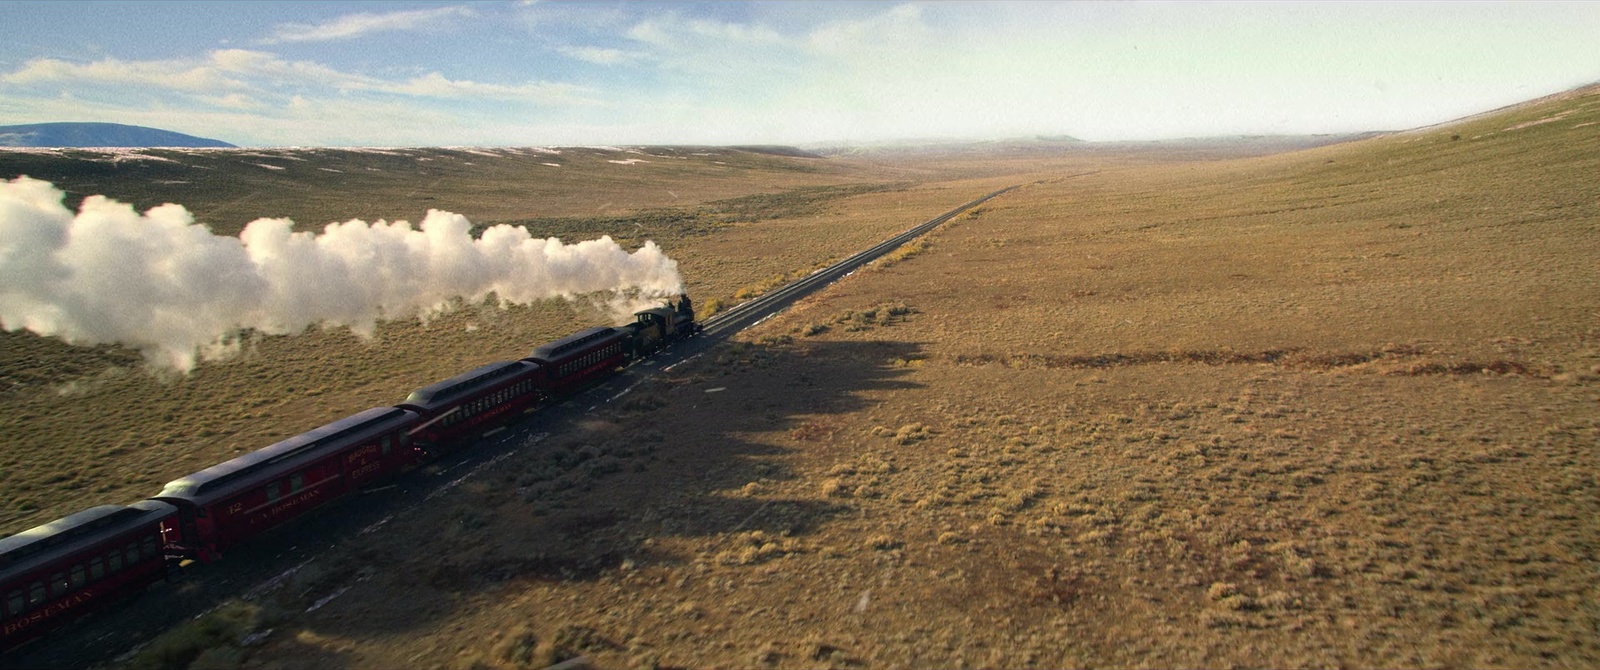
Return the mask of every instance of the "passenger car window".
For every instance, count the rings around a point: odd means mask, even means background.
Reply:
[[[86,574],[83,564],[76,564],[71,567],[70,578],[71,584],[73,588],[80,588],[84,586],[86,582]]]
[[[30,609],[44,602],[45,600],[45,587],[43,583],[35,581],[29,586],[28,605]]]
[[[304,487],[304,476],[298,472],[290,476],[290,494],[299,493]]]
[[[52,598],[59,598],[65,595],[69,589],[69,585],[64,572],[58,572],[51,575],[50,580],[50,594]]]
[[[12,615],[20,615],[24,610],[24,604],[23,593],[21,589],[17,589],[8,593],[6,597],[6,608]]]
[[[103,557],[97,556],[90,559],[89,566],[90,579],[96,581],[102,579],[105,574],[105,567]]]
[[[118,551],[112,551],[108,557],[109,574],[114,574],[118,572],[122,569],[123,561],[122,553]]]

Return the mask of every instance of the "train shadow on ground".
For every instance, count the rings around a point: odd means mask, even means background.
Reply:
[[[613,400],[605,401],[634,381],[621,380],[596,403],[579,398],[519,425],[511,439],[523,444],[455,489],[423,502],[378,532],[348,539],[316,560],[318,577],[295,589],[296,606],[340,593],[317,612],[295,614],[278,627],[310,632],[312,639],[366,639],[432,631],[444,622],[500,606],[546,584],[614,582],[707,560],[739,560],[740,542],[758,532],[772,539],[802,538],[852,508],[848,501],[816,493],[779,495],[807,473],[794,472],[786,457],[801,449],[846,450],[853,436],[836,435],[830,418],[869,408],[871,394],[914,387],[893,362],[919,359],[919,345],[892,341],[844,342],[782,341],[768,344],[727,343],[667,373],[656,374]],[[324,650],[307,649],[319,665],[340,664]],[[305,633],[280,644],[305,646]],[[685,546],[699,547],[700,556],[685,552]]]

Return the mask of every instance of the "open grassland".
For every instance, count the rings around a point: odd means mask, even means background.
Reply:
[[[250,215],[196,217],[223,234],[260,215],[292,215],[303,224],[330,220],[310,212],[392,207],[396,211],[369,214],[417,220],[426,206],[455,207],[478,222],[510,222],[571,241],[609,232],[631,247],[653,238],[679,263],[690,293],[702,305],[731,304],[782,278],[843,257],[916,223],[914,218],[983,193],[984,183],[918,184],[895,171],[828,160],[722,149],[690,150],[656,148],[627,150],[561,149],[559,154],[506,150],[493,156],[458,150],[337,151],[320,158],[311,150],[265,152],[286,166],[306,163],[305,171],[335,170],[319,188],[312,174],[289,189],[252,181],[246,167],[276,178],[278,173],[248,164],[269,159],[219,152],[184,152],[173,157],[214,162],[179,165],[168,161],[63,162],[52,153],[0,152],[7,174],[47,177],[75,193],[102,192],[145,207],[170,200],[215,213],[233,190],[252,191]],[[249,339],[239,355],[180,376],[149,371],[133,351],[116,347],[82,348],[23,332],[0,332],[0,393],[7,406],[0,423],[9,440],[0,453],[0,534],[9,534],[96,504],[132,502],[152,495],[167,481],[369,407],[395,404],[411,390],[489,362],[524,357],[534,346],[615,317],[588,303],[553,301],[525,307],[468,306],[428,320],[381,324],[371,341],[341,330]],[[468,165],[430,192],[446,202],[434,206],[398,192],[426,166],[452,161],[500,166],[474,181]],[[103,182],[71,174],[153,167],[167,170],[220,171],[223,177],[194,185],[194,193],[161,190],[152,173],[139,172]],[[346,182],[338,175],[361,174],[363,161],[399,161],[383,171]],[[520,179],[528,182],[520,195],[484,196],[473,187],[512,188]],[[297,193],[314,191],[321,205],[293,205]],[[571,202],[607,203],[611,216]],[[574,182],[534,180],[544,175],[573,175]],[[56,161],[53,174],[28,161]],[[686,201],[678,207],[662,206],[672,196]],[[658,169],[654,164],[670,160],[678,168]],[[541,165],[559,159],[566,171]]]
[[[163,203],[183,204],[217,234],[234,235],[247,223],[261,217],[293,218],[300,230],[320,230],[325,224],[353,219],[418,221],[429,208],[459,213],[482,225],[544,217],[585,217],[626,214],[644,209],[693,205],[707,201],[853,182],[880,182],[893,177],[884,168],[729,148],[671,147],[629,148],[625,147],[482,149],[416,148],[376,149],[20,149],[0,150],[0,177],[23,175],[54,182],[68,193],[71,208],[86,195],[101,194],[132,204],[141,211]]]
[[[518,222],[545,234],[663,240],[700,304],[734,302],[1004,185],[1027,184],[712,353],[642,386],[609,408],[530,443],[476,479],[317,560],[273,593],[226,607],[150,646],[131,666],[533,668],[581,653],[601,667],[1111,666],[1593,666],[1600,662],[1596,540],[1600,535],[1600,246],[1600,98],[1593,90],[1444,126],[1280,155],[1138,148],[817,159],[715,149],[295,152],[247,156],[72,162],[7,170],[56,180],[78,196],[101,191],[141,206],[180,201],[225,233],[258,216],[292,216],[307,229],[350,217],[418,219],[429,206],[461,212],[479,223]],[[148,497],[165,481],[484,363],[524,355],[533,345],[608,318],[588,307],[555,302],[507,310],[469,306],[426,322],[384,324],[370,343],[340,331],[254,339],[239,356],[176,378],[149,374],[127,350],[78,348],[23,334],[0,334],[2,534],[91,506]]]
[[[249,666],[528,668],[583,654],[598,667],[1589,666],[1600,664],[1600,546],[1600,247],[1600,97],[1591,91],[1457,124],[1284,155],[1225,161],[1106,163],[1097,170],[1080,158],[1011,164],[1026,187],[946,225],[923,245],[839,284],[572,427],[537,441],[430,509],[416,511],[322,559],[306,582],[227,612],[247,630],[272,631],[258,647],[172,636],[143,659]],[[936,192],[915,189],[855,195],[839,204],[866,217],[933,202]],[[708,275],[735,269],[741,246],[698,257]],[[727,234],[777,235],[755,222]]]

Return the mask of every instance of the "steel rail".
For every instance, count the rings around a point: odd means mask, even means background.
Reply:
[[[749,326],[781,310],[806,295],[844,277],[910,241],[927,233],[953,218],[998,196],[1021,187],[1014,185],[984,195],[909,229],[871,247],[774,290],[703,320],[703,334],[714,337],[724,337]]]
[[[0,660],[3,667],[73,668],[116,661],[107,658],[151,639],[156,633],[213,608],[222,600],[268,589],[348,537],[364,535],[458,485],[523,447],[540,442],[546,435],[592,411],[599,404],[567,401],[540,409],[543,420],[536,426],[510,424],[472,449],[462,449],[447,460],[438,461],[439,471],[425,477],[419,472],[392,481],[390,485],[339,501],[340,512],[316,515],[315,525],[299,519],[297,533],[270,533],[254,539],[252,550],[238,553],[190,578],[188,589],[158,589],[131,605],[50,634],[54,643],[30,645]],[[1011,186],[982,196],[827,267],[704,320],[704,334],[650,357],[649,370],[634,365],[580,396],[607,402],[621,397],[654,371],[707,350],[728,336],[774,314],[808,294],[835,281],[972,208],[1019,187]],[[280,575],[258,584],[260,573]]]

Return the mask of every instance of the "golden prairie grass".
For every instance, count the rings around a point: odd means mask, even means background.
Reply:
[[[1600,330],[1595,251],[1600,199],[1593,186],[1600,98],[1590,94],[1439,128],[1284,155],[1222,161],[1096,154],[1006,161],[945,157],[973,179],[833,200],[835,219],[802,217],[785,229],[735,225],[690,254],[722,297],[773,273],[734,259],[760,254],[799,269],[796,245],[907,226],[1008,182],[1029,184],[936,235],[924,252],[833,286],[728,345],[635,390],[653,401],[599,411],[551,442],[507,460],[495,476],[346,547],[373,575],[327,608],[288,620],[245,661],[265,665],[509,667],[583,653],[601,667],[975,666],[1590,666],[1600,659],[1593,551],[1600,487],[1592,467],[1599,438]],[[528,650],[560,638],[566,651],[537,656]]]
[[[580,303],[549,301],[526,307],[471,306],[427,319],[382,324],[370,341],[344,331],[309,330],[301,335],[247,338],[239,355],[180,376],[149,371],[136,353],[112,346],[84,349],[22,332],[0,332],[0,389],[10,408],[0,419],[9,441],[0,452],[0,533],[7,534],[98,504],[131,502],[154,494],[167,481],[369,407],[394,404],[413,389],[491,361],[519,358],[538,345],[590,325],[610,323],[611,317]],[[481,208],[460,210],[480,224],[539,213],[566,215],[565,222],[600,221],[591,210],[541,206],[541,197],[573,198],[581,182],[623,220],[637,212],[713,212],[720,227],[715,236],[668,228],[658,230],[706,315],[739,299],[740,286],[774,286],[769,278],[789,279],[881,239],[903,224],[904,211],[855,217],[848,229],[834,230],[827,222],[862,199],[936,203],[942,198],[898,179],[896,171],[809,158],[791,158],[725,150],[667,150],[643,154],[594,150],[563,150],[564,178],[527,184],[523,201],[472,200]],[[338,171],[309,175],[324,182],[318,198],[357,210],[374,202],[400,203],[415,180],[433,176],[439,197],[506,185],[546,171],[547,154],[493,158],[460,151],[417,149],[394,154],[303,150],[285,164]],[[186,185],[189,190],[158,197],[94,172],[93,165],[34,157],[46,166],[16,164],[30,154],[0,154],[0,166],[49,178],[54,169],[70,191],[106,193],[138,203],[157,197],[191,204],[204,222],[218,199],[244,197],[234,190],[260,187],[237,155],[207,153],[180,159],[199,160],[240,180]],[[258,215],[287,214],[308,225],[322,214],[274,210],[294,188],[252,195]],[[623,154],[651,159],[678,154],[677,169],[607,163]],[[681,210],[661,209],[667,189]],[[139,169],[165,169],[162,162],[134,162]],[[212,226],[221,233],[254,217]],[[455,207],[448,198],[428,206]]]
[[[722,351],[652,382],[663,404],[611,422],[617,436],[655,430],[654,450],[592,489],[565,487],[501,512],[479,538],[490,553],[519,551],[510,536],[547,537],[574,558],[629,557],[576,580],[524,579],[450,594],[448,614],[405,626],[406,637],[369,636],[338,657],[373,666],[409,658],[443,663],[476,632],[527,620],[545,636],[564,625],[586,625],[612,644],[587,651],[598,665],[855,666],[1464,666],[1593,665],[1599,656],[1593,550],[1600,484],[1594,475],[1600,298],[1592,239],[1600,222],[1600,195],[1586,179],[1597,159],[1593,94],[1442,128],[1287,155],[1218,162],[1109,161],[1098,174],[1056,180],[1034,172],[1029,187],[989,204],[979,219],[939,231],[925,252],[828,288]],[[598,506],[616,513],[602,529],[564,532]],[[257,659],[292,663],[303,651],[270,642]],[[381,583],[343,602],[346,607],[383,607]],[[306,629],[346,631],[335,612],[296,623]],[[853,318],[887,304],[905,308],[888,322]]]
[[[138,149],[155,160],[118,160],[95,150],[0,152],[0,177],[23,175],[51,181],[68,192],[71,207],[88,194],[103,194],[144,209],[170,202],[184,205],[217,234],[235,235],[246,223],[260,217],[291,217],[302,230],[320,230],[325,224],[353,219],[419,221],[429,208],[461,213],[479,225],[544,219],[623,218],[673,208],[701,209],[704,203],[729,199],[746,208],[766,202],[782,206],[794,193],[852,183],[892,184],[904,172],[847,162],[791,157],[728,148],[658,147],[623,147],[483,150],[435,148],[365,149],[286,149],[202,151]],[[262,163],[277,165],[281,170],[264,169]]]

